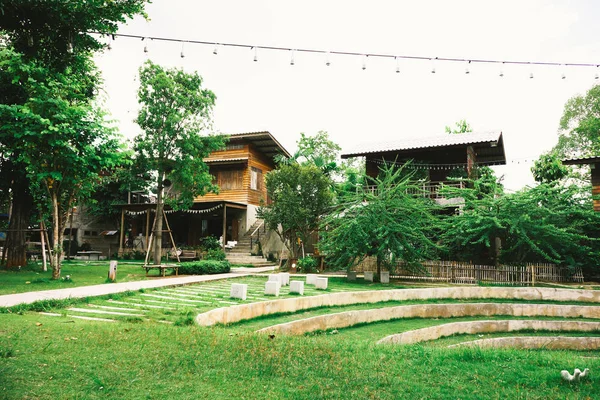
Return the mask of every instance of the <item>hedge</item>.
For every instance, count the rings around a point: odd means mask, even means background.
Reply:
[[[225,273],[230,272],[230,263],[227,261],[205,260],[199,260],[201,261],[184,262],[179,264],[179,274],[192,275],[214,274]]]

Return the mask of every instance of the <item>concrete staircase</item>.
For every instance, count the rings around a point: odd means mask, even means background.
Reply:
[[[226,250],[226,259],[233,264],[251,264],[255,266],[271,266],[275,264],[268,261],[262,256],[251,256],[251,242],[255,245],[257,238],[256,234],[251,238],[251,234],[255,232],[258,227],[262,225],[263,220],[257,220],[243,236],[239,238],[236,246],[232,249]],[[261,227],[261,235],[263,229]]]

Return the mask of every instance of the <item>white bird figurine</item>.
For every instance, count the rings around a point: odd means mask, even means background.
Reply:
[[[589,368],[585,368],[583,372],[578,369],[575,369],[574,372],[579,372],[579,380],[588,376],[589,372]]]
[[[576,368],[574,370],[574,374],[572,375],[566,370],[562,370],[561,372],[561,376],[565,381],[570,382],[576,382],[580,381],[581,378],[585,378],[589,373],[589,369],[585,368],[583,372],[580,369]]]
[[[578,381],[580,376],[581,372],[579,369],[575,369],[574,374],[572,375],[566,370],[562,370],[561,372],[561,376],[563,379],[564,380],[568,382]]]

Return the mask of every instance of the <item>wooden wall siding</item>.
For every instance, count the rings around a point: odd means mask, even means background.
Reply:
[[[224,150],[212,152],[208,158],[213,159],[223,159],[223,160],[235,158],[247,157],[249,154],[249,145],[244,143],[243,148],[239,149]]]
[[[266,186],[264,182],[264,178],[268,172],[275,168],[274,161],[260,153],[252,146],[250,146],[247,174],[248,180],[248,190],[248,204],[259,206],[262,200],[266,202],[267,196]],[[263,182],[259,183],[259,190],[254,190],[250,188],[250,176],[252,167],[259,169],[262,173]]]
[[[599,199],[593,200],[594,211],[600,212],[600,166],[599,162],[591,165],[592,169],[591,170],[592,192],[593,196],[598,196]]]

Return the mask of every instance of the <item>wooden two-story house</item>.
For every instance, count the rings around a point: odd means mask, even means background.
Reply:
[[[274,169],[276,155],[290,157],[289,152],[267,131],[247,133],[231,134],[225,149],[211,153],[204,161],[209,166],[209,170],[219,188],[219,192],[197,197],[189,210],[175,211],[166,207],[168,226],[165,230],[171,230],[176,246],[194,246],[200,244],[202,237],[211,235],[218,238],[225,237],[225,241],[237,241],[257,220],[257,210],[263,201],[268,202],[264,180],[265,174]],[[142,202],[132,201],[122,206],[121,252],[126,245],[134,249],[145,250],[152,227],[156,204],[141,196]],[[164,246],[171,247],[170,239],[167,235],[163,240]]]
[[[502,132],[448,134],[437,136],[402,139],[381,143],[374,143],[363,145],[342,154],[341,158],[365,157],[366,174],[371,177],[378,176],[382,163],[395,163],[402,164],[411,160],[411,168],[418,169],[422,178],[423,189],[440,204],[447,204],[449,199],[442,198],[439,194],[439,189],[442,184],[453,186],[462,186],[461,181],[450,178],[459,171],[464,172],[465,177],[471,177],[476,166],[506,165],[506,160]]]

